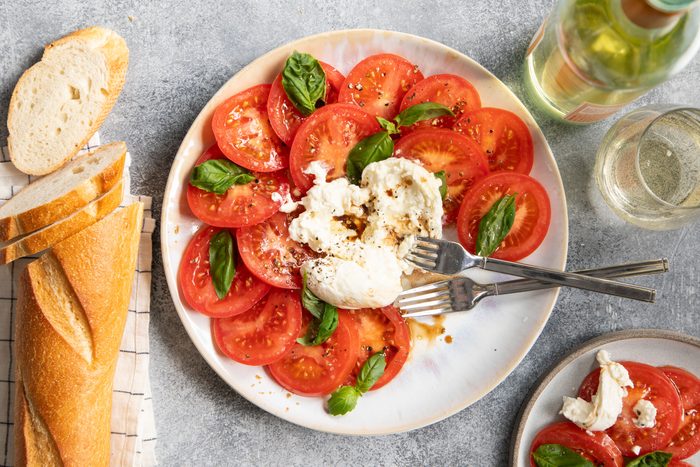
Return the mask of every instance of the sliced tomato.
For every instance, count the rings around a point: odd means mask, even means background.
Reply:
[[[378,309],[361,309],[348,311],[357,324],[359,339],[359,356],[356,364],[346,384],[355,385],[357,375],[368,358],[375,353],[383,351],[387,365],[383,374],[371,389],[376,390],[390,382],[400,371],[407,359],[410,349],[410,332],[407,324],[397,309],[393,305]]]
[[[391,119],[397,115],[404,95],[418,82],[424,79],[418,67],[401,56],[390,54],[378,54],[367,57],[356,65],[350,72],[341,88],[338,98],[338,102],[357,105],[371,115]]]
[[[652,366],[636,362],[620,362],[627,370],[634,387],[627,388],[628,394],[624,399],[622,412],[613,426],[605,432],[613,439],[624,456],[634,457],[633,446],[639,446],[642,454],[664,449],[679,429],[683,412],[679,395],[673,383],[662,371]],[[645,399],[651,402],[657,409],[656,422],[655,426],[650,428],[639,428],[633,423],[637,416],[633,409],[640,399]],[[600,370],[599,368],[588,375],[583,381],[579,390],[579,397],[589,401],[593,395],[597,392]]]
[[[516,261],[529,255],[540,245],[546,236],[550,223],[551,211],[549,198],[543,186],[534,179],[526,175],[515,173],[502,172],[489,175],[477,182],[464,196],[457,219],[457,225],[459,240],[468,251],[475,253],[479,224],[484,215],[488,212],[495,202],[507,194],[516,194],[516,212],[515,219],[510,231],[501,244],[491,257],[507,260]]]
[[[674,458],[683,459],[687,458],[700,451],[700,378],[685,370],[677,367],[666,366],[659,368],[675,385],[679,392],[680,397],[684,412],[683,420],[678,432],[674,435],[669,444],[663,450],[673,454]]]
[[[296,343],[288,355],[268,367],[271,376],[283,387],[289,391],[299,395],[308,396],[316,396],[329,394],[344,382],[354,367],[358,354],[358,339],[357,330],[353,320],[346,312],[340,310],[338,326],[332,336],[323,344],[316,346],[306,346]],[[307,327],[311,320],[310,313],[304,312],[304,326],[298,336],[304,335]]]
[[[692,465],[686,462],[672,458],[668,465],[668,467],[693,467]]]
[[[271,85],[263,84],[248,89],[229,98],[217,107],[214,113],[212,121],[212,129],[217,142],[226,157],[245,168],[259,172],[271,172],[287,167],[288,163],[288,156],[287,149],[272,128],[268,119],[267,103]]]
[[[488,162],[478,146],[468,138],[446,129],[421,129],[400,138],[395,146],[395,156],[418,161],[429,171],[435,173],[445,170],[448,189],[448,193],[443,202],[444,212],[444,224],[455,222],[460,205],[465,193],[477,181],[488,175]]]
[[[194,215],[207,224],[218,227],[237,228],[256,224],[270,217],[278,211],[282,201],[290,191],[289,180],[280,172],[274,173],[252,173],[257,178],[248,184],[231,186],[223,196],[200,189],[188,184],[187,195],[188,204]],[[213,145],[202,154],[196,164],[198,165],[210,159],[226,159],[217,145]]]
[[[295,184],[303,193],[313,186],[313,176],[303,173],[312,161],[321,161],[325,167],[329,169],[327,179],[331,180],[345,175],[347,157],[349,153],[360,140],[379,131],[379,125],[374,117],[354,106],[345,104],[332,104],[323,107],[314,112],[299,128],[291,148],[290,161],[290,173]]]
[[[302,324],[302,312],[299,294],[293,291],[278,289],[272,289],[267,296],[246,312],[229,318],[220,318],[212,319],[212,331],[215,343],[220,351],[233,360],[248,365],[266,365],[274,362],[285,356],[294,346]]]
[[[540,446],[544,444],[559,444],[577,452],[597,466],[610,467],[620,467],[624,466],[622,454],[610,437],[603,432],[587,432],[570,422],[559,422],[546,427],[537,434],[531,446],[530,452],[533,453]],[[533,467],[537,466],[531,454],[529,463]]]
[[[455,122],[465,113],[481,107],[481,102],[479,94],[475,87],[468,81],[460,76],[449,74],[432,75],[417,83],[403,98],[400,109],[402,111],[416,104],[427,102],[438,103],[449,107],[456,116],[444,116],[420,122],[409,128],[414,129],[428,127],[452,128]]]
[[[213,236],[222,230],[211,226],[203,226],[192,239],[188,245],[181,261],[178,278],[182,294],[186,302],[194,309],[208,316],[217,318],[230,317],[245,312],[263,298],[271,287],[253,276],[242,261],[236,261],[236,270],[234,278],[228,293],[223,299],[219,299],[215,291],[210,273],[209,252],[210,241]],[[234,237],[236,232],[231,232]]]
[[[301,124],[306,118],[293,104],[289,99],[283,87],[280,73],[276,78],[272,85],[267,102],[267,110],[271,126],[280,139],[287,145],[291,145],[297,130]],[[325,104],[335,103],[340,89],[345,79],[343,75],[333,67],[321,61],[320,63],[326,75],[326,96],[324,100]]]
[[[534,153],[532,137],[527,125],[515,114],[507,110],[495,108],[481,108],[464,114],[454,125],[455,130],[470,137],[479,144],[488,158],[490,172],[511,171],[525,174],[529,173],[533,165]]]
[[[269,219],[253,226],[239,229],[237,233],[237,241],[240,256],[252,274],[264,282],[276,287],[291,289],[301,288],[301,276],[299,270],[303,262],[316,256],[310,248],[295,241],[290,238],[288,229],[290,220],[286,214],[278,213]]]

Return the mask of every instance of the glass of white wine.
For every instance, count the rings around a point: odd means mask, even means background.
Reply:
[[[656,230],[669,230],[679,228],[684,224],[700,217],[700,109],[671,105],[653,105],[634,110],[623,117],[609,129],[598,151],[594,172],[596,180],[605,201],[620,217],[640,227]]]

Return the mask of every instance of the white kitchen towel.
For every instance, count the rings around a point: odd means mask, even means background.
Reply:
[[[156,465],[155,450],[156,435],[148,372],[149,366],[149,330],[152,252],[152,233],[156,225],[151,212],[151,197],[130,195],[128,168],[131,160],[128,154],[125,169],[124,196],[122,206],[140,200],[144,205],[144,218],[137,264],[125,332],[121,343],[114,383],[111,432],[111,466],[127,467]],[[0,267],[0,465],[13,466],[13,409],[14,387],[13,362],[13,322],[17,279],[22,268],[37,255]],[[0,160],[0,205],[34,179],[15,169],[9,159],[6,148],[3,148]],[[85,149],[91,149],[101,144],[97,133],[90,141]]]

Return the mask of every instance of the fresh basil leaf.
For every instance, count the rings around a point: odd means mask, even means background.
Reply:
[[[212,159],[196,166],[195,167],[190,177],[189,183],[194,186],[203,190],[219,194],[223,194],[234,184],[243,185],[256,179],[249,171],[226,159]]]
[[[336,416],[345,414],[353,410],[356,406],[357,402],[361,395],[359,391],[354,386],[342,386],[333,392],[328,402],[328,410],[330,414]]]
[[[393,140],[385,130],[362,139],[350,152],[346,164],[346,174],[351,183],[356,184],[360,182],[364,168],[371,163],[381,161],[387,159],[392,156],[394,148]]]
[[[445,115],[454,116],[453,110],[444,105],[432,102],[424,102],[410,107],[399,113],[395,119],[396,125],[397,127],[404,126],[410,126],[420,121],[427,120]]]
[[[446,198],[448,191],[446,176],[446,172],[443,170],[434,174],[436,178],[438,178],[441,182],[440,190],[440,194],[443,201]]]
[[[667,467],[672,457],[672,454],[666,452],[660,451],[655,451],[636,458],[627,463],[625,467]]]
[[[532,454],[533,459],[538,467],[596,467],[593,463],[571,449],[559,444],[542,444]]]
[[[313,315],[317,319],[321,319],[324,312],[324,307],[325,303],[314,294],[307,286],[307,279],[305,274],[302,278],[303,287],[301,299],[303,307]]]
[[[235,266],[232,236],[228,230],[222,230],[213,236],[210,241],[209,250],[210,273],[216,293],[219,299],[223,299],[228,293],[235,275]]]
[[[515,194],[503,196],[500,200],[495,202],[485,216],[481,219],[477,236],[476,245],[476,251],[477,255],[486,257],[492,254],[498,247],[509,232],[512,227],[514,221],[516,209],[515,202]]]
[[[287,96],[296,108],[305,116],[310,115],[325,98],[326,92],[326,78],[324,70],[318,61],[310,54],[294,51],[286,61],[282,74],[281,82]]]
[[[369,357],[362,367],[358,375],[355,387],[359,392],[364,393],[370,390],[377,381],[384,373],[386,366],[386,360],[383,352],[378,352]]]
[[[309,326],[307,334],[297,339],[297,342],[305,346],[316,346],[324,343],[333,335],[338,325],[338,313],[336,307],[327,303],[324,303],[324,310],[321,319],[315,319]]]
[[[398,134],[400,133],[399,129],[395,123],[378,116],[376,118],[381,127],[389,133],[389,135]]]

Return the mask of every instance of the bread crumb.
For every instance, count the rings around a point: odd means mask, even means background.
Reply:
[[[127,17],[129,22],[133,22],[135,19],[135,17],[131,15],[128,15]]]

